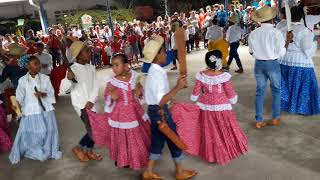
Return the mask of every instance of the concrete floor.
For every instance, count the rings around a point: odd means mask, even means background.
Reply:
[[[207,180],[211,179],[232,180],[320,180],[320,116],[305,117],[283,113],[282,118],[283,124],[279,127],[270,127],[260,130],[253,129],[254,118],[255,82],[253,71],[254,60],[248,53],[248,47],[239,47],[240,54],[246,73],[239,75],[232,72],[237,68],[234,61],[231,74],[234,75],[232,79],[236,90],[239,95],[239,101],[234,107],[242,127],[249,138],[250,148],[248,155],[240,157],[224,167],[204,162],[195,158],[189,157],[185,160],[186,166],[197,169],[200,173],[194,180]],[[129,180],[140,179],[140,172],[124,169],[118,169],[114,167],[114,162],[110,161],[106,156],[102,162],[79,163],[73,156],[70,149],[76,144],[84,132],[84,128],[80,120],[72,108],[70,99],[67,95],[66,97],[60,97],[56,106],[56,114],[60,131],[61,149],[64,153],[62,159],[57,161],[51,160],[44,162],[35,161],[24,158],[20,164],[13,166],[8,162],[8,153],[0,155],[0,180],[93,180],[103,179],[114,180]],[[194,81],[194,74],[205,67],[204,60],[205,51],[198,51],[188,55],[189,88],[183,91],[176,97],[176,101],[188,101]],[[173,179],[173,164],[171,161],[167,148],[162,159],[158,162],[156,171],[165,176],[168,180]],[[105,77],[110,75],[110,70],[101,70],[97,73],[101,83],[101,94],[104,84]],[[271,97],[269,91],[265,107],[265,114],[267,118],[271,116]],[[314,61],[316,66],[318,81],[320,76],[320,52],[318,51]],[[175,82],[177,77],[177,72],[169,72],[169,76],[172,86]],[[106,149],[97,149],[98,152],[105,154]]]

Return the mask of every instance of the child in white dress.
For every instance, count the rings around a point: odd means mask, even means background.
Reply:
[[[50,78],[46,75],[39,73],[41,68],[39,59],[32,55],[27,63],[29,71],[27,74],[19,79],[18,86],[16,90],[16,98],[22,109],[22,116],[19,128],[9,157],[12,164],[15,164],[19,162],[22,156],[36,160],[44,161],[48,159],[61,159],[62,154],[59,150],[59,137],[53,104],[56,102],[53,88],[50,81]]]

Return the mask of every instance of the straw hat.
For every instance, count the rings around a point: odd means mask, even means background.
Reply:
[[[265,6],[257,10],[252,13],[252,19],[257,22],[264,22],[274,19],[277,15],[277,10],[274,8],[267,6]]]
[[[229,19],[229,21],[235,24],[237,24],[237,16],[236,15],[232,15]]]
[[[27,53],[28,49],[24,47],[17,43],[12,43],[14,44],[10,44],[8,47],[8,51],[5,52],[6,55],[8,55],[20,57],[25,54]]]
[[[70,49],[70,50],[72,57],[73,60],[74,58],[74,61],[81,51],[86,45],[84,42],[80,41],[75,41],[71,44]]]
[[[164,42],[164,40],[162,36],[156,35],[154,36],[152,36],[150,40],[145,46],[143,50],[144,57],[143,60],[146,63],[152,63],[152,62],[158,53],[162,46]]]

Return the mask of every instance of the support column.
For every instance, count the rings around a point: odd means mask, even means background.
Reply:
[[[109,17],[109,25],[112,33],[112,37],[114,41],[114,30],[112,18],[111,11],[111,9],[109,0],[107,0],[106,4]]]
[[[48,34],[48,25],[46,13],[44,6],[44,2],[42,1],[40,1],[39,8],[39,14],[42,27],[43,32],[46,34]]]

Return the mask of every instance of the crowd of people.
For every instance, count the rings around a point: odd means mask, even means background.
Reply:
[[[238,96],[233,88],[229,71],[231,63],[235,58],[238,68],[235,73],[245,73],[238,51],[241,43],[249,45],[249,52],[256,60],[254,74],[257,82],[256,107],[256,128],[260,129],[268,125],[279,126],[281,110],[300,115],[314,115],[320,113],[320,98],[312,59],[318,46],[311,26],[319,22],[307,24],[307,15],[302,4],[291,7],[292,21],[292,32],[288,32],[284,10],[280,22],[275,29],[276,8],[260,3],[258,8],[231,5],[228,14],[223,5],[212,5],[198,11],[190,11],[188,15],[176,12],[171,16],[159,17],[152,23],[138,21],[118,23],[113,23],[114,31],[108,26],[97,25],[85,31],[78,26],[66,29],[60,25],[50,26],[48,36],[29,30],[26,39],[22,36],[6,35],[2,40],[1,57],[5,65],[0,78],[4,109],[0,106],[0,151],[11,151],[9,158],[12,164],[20,162],[22,156],[36,160],[59,159],[63,156],[59,148],[59,136],[53,106],[59,94],[70,94],[72,106],[86,127],[86,133],[72,150],[79,161],[102,160],[103,156],[93,151],[95,144],[106,147],[116,167],[135,169],[147,168],[143,174],[143,180],[164,179],[153,171],[157,161],[161,157],[163,146],[167,141],[176,169],[176,179],[180,180],[189,179],[197,175],[197,171],[184,168],[182,161],[184,157],[178,142],[184,142],[189,145],[188,153],[209,162],[214,162],[224,165],[248,151],[248,139],[239,124],[231,106],[237,102]],[[197,74],[191,98],[196,104],[181,103],[169,108],[168,103],[178,92],[186,87],[186,76],[181,76],[178,80],[176,86],[170,90],[167,75],[164,66],[172,62],[174,71],[178,69],[178,51],[176,33],[177,28],[184,28],[184,37],[187,53],[203,48],[208,48],[204,61],[208,68]],[[114,73],[113,77],[108,79],[104,90],[105,104],[105,113],[99,115],[96,110],[99,88],[96,75],[96,68],[111,66]],[[268,79],[271,86],[273,100],[272,105],[272,121],[265,121],[263,109]],[[18,132],[13,142],[8,126],[9,119],[20,119]],[[134,68],[141,66],[141,61],[145,65],[149,64],[145,84]],[[146,112],[142,105],[143,101],[149,106]],[[162,129],[161,120],[169,132]],[[173,136],[177,131],[180,137]]]

